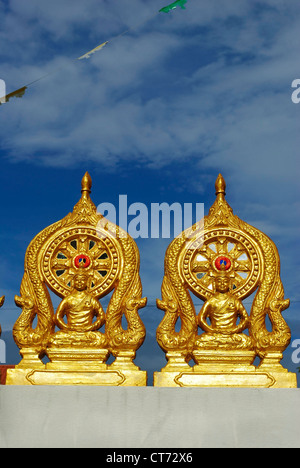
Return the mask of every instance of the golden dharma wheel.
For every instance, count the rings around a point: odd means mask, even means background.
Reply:
[[[99,298],[107,294],[112,289],[119,274],[121,262],[119,256],[113,237],[93,229],[81,227],[66,230],[53,237],[50,241],[46,249],[42,261],[44,278],[48,286],[57,294],[61,297],[67,296],[72,289],[72,280],[77,273],[84,272],[89,278],[89,289],[92,295]]]
[[[231,290],[238,297],[242,299],[249,296],[257,287],[259,279],[260,265],[259,252],[253,241],[249,237],[238,232],[232,229],[214,229],[204,232],[204,236],[194,241],[187,245],[186,253],[183,257],[182,266],[182,270],[184,278],[192,292],[197,296],[205,300],[213,295],[215,291],[214,287],[216,275],[223,269],[227,272],[230,278]]]

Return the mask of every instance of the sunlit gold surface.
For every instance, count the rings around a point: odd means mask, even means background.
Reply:
[[[166,354],[167,364],[162,370],[154,374],[154,386],[205,387],[235,387],[292,388],[297,387],[296,375],[287,371],[280,363],[291,338],[290,330],[282,316],[282,311],[289,307],[289,300],[284,300],[284,292],[280,276],[280,260],[276,246],[267,236],[257,229],[244,222],[234,215],[225,198],[226,185],[223,178],[220,174],[216,182],[216,199],[207,216],[175,239],[167,250],[165,258],[165,274],[162,286],[162,300],[157,301],[158,307],[166,313],[157,331],[157,341]],[[197,316],[190,292],[205,302],[201,310]],[[242,301],[256,291],[249,317]],[[272,330],[268,331],[265,324],[267,315],[272,325]],[[176,331],[175,327],[178,320],[182,323],[180,331]],[[260,364],[255,367],[254,362],[257,355],[260,359]],[[220,266],[221,258],[227,265]],[[196,365],[190,365],[193,359]]]
[[[87,172],[82,181],[82,196],[72,212],[62,220],[45,229],[33,239],[26,252],[25,261],[25,270],[21,286],[21,295],[15,298],[16,304],[22,308],[22,312],[13,329],[13,334],[23,359],[16,368],[8,372],[6,385],[110,385],[137,386],[146,385],[147,375],[134,364],[135,355],[145,338],[145,328],[139,316],[138,310],[146,305],[147,299],[142,297],[142,288],[139,273],[139,254],[136,244],[129,235],[103,217],[97,210],[90,197],[91,187],[91,178]],[[62,298],[55,314],[48,288]],[[98,300],[113,291],[106,313]],[[116,360],[109,366],[107,362],[111,353]],[[46,365],[41,360],[45,355],[50,359]],[[124,316],[127,322],[127,328],[123,329],[122,322]]]

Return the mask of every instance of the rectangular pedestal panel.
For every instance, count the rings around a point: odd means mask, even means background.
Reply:
[[[235,372],[221,373],[216,372],[204,373],[190,371],[192,372],[156,372],[154,375],[154,386],[159,387],[230,387],[253,388],[297,388],[297,379],[296,374],[285,372],[280,373],[262,372],[243,372],[239,371]]]
[[[75,372],[71,370],[65,370],[27,369],[16,369],[7,371],[6,385],[35,385],[74,386],[78,385],[99,386],[147,386],[147,373],[143,371],[121,370],[123,371],[113,370],[105,370],[101,371],[89,370],[84,370]]]

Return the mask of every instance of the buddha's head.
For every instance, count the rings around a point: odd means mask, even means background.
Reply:
[[[226,271],[226,269],[224,265],[221,265],[220,272],[216,275],[215,282],[215,288],[217,292],[224,293],[228,292],[230,289],[230,278]]]
[[[87,289],[88,285],[88,276],[84,273],[81,272],[81,273],[76,274],[73,279],[73,283],[74,287],[77,291],[83,291]]]
[[[230,289],[230,281],[229,277],[221,275],[218,275],[215,280],[215,287],[217,292],[225,293],[229,291]]]

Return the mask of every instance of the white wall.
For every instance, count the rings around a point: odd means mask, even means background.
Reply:
[[[300,389],[206,389],[160,388],[148,387],[142,388],[98,387],[11,387],[1,386],[0,391],[0,448],[33,447],[66,447],[143,448],[250,447],[300,447]]]

